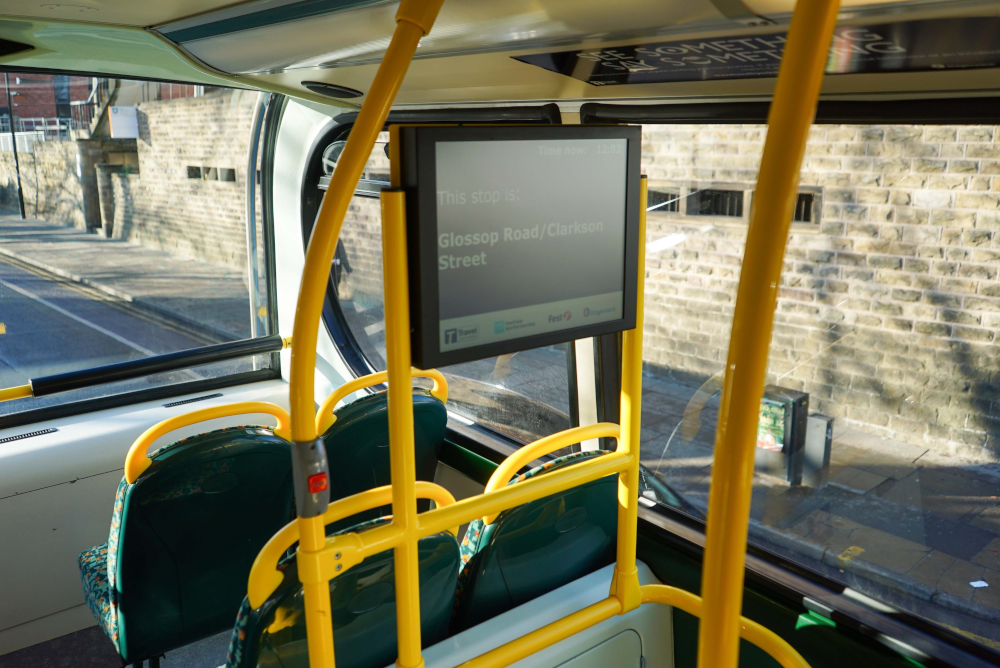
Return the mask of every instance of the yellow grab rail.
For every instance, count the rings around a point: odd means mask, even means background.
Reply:
[[[500,668],[509,665],[575,634],[622,613],[622,604],[618,598],[611,596],[576,612],[459,665],[458,668]]]
[[[259,552],[252,566],[248,582],[248,596],[250,604],[253,609],[259,608],[283,581],[283,573],[275,568],[277,563],[290,547],[299,540],[300,535],[297,521],[292,521],[272,537]],[[322,517],[324,526],[359,513],[391,503],[391,485],[386,485],[347,497],[331,504]],[[418,481],[415,486],[417,499],[432,499],[439,509],[455,503],[454,497],[447,489],[430,482]],[[447,528],[449,532],[457,536],[459,525]]]
[[[698,668],[729,668],[737,666],[746,550],[754,466],[754,451],[778,289],[787,240],[797,194],[801,164],[814,116],[840,0],[800,0],[795,6],[768,120],[768,129],[751,214],[730,339],[723,392],[721,399],[709,501],[701,590],[704,600],[704,615],[699,631]]]
[[[471,660],[461,664],[457,668],[502,668],[621,613],[623,608],[619,599],[611,596]],[[740,617],[740,636],[768,653],[784,668],[810,668],[800,654],[778,635],[746,617]],[[642,603],[667,604],[682,610],[696,617],[701,617],[702,600],[699,596],[677,588],[664,585],[642,585],[640,589]]]
[[[147,455],[148,447],[158,438],[174,430],[200,422],[223,417],[248,414],[268,414],[277,418],[278,424],[274,430],[274,434],[288,441],[289,435],[289,415],[283,408],[268,402],[253,401],[209,407],[166,419],[149,428],[132,444],[125,461],[125,478],[130,485],[151,465],[152,461]]]
[[[354,379],[340,386],[322,402],[315,418],[317,435],[322,435],[337,421],[333,411],[337,404],[347,396],[361,389],[385,383],[388,377],[388,371],[383,371]],[[433,379],[433,385],[430,394],[443,403],[447,403],[449,389],[447,381],[443,374],[435,369],[421,370],[411,366],[410,377],[425,377]]]
[[[397,26],[336,166],[330,186],[323,199],[307,251],[296,307],[293,334],[296,344],[291,348],[290,393],[293,440],[306,443],[316,438],[315,426],[314,377],[319,323],[326,292],[329,271],[345,215],[379,132],[383,129],[388,113],[421,38],[430,31],[444,0],[402,0],[396,15]]]
[[[329,271],[345,215],[363,170],[421,38],[429,32],[444,0],[402,0],[396,14],[396,28],[333,174],[330,187],[324,197],[307,250],[295,312],[289,383],[292,443],[310,443],[316,439],[314,380],[319,322],[325,298]],[[411,550],[403,546],[396,550],[398,641],[401,667],[420,665],[419,600],[414,595],[416,585],[417,554],[414,540]],[[332,627],[329,623],[330,607],[329,591],[325,583],[307,582],[303,578],[309,661],[312,668],[335,668]],[[326,544],[322,516],[299,517],[301,534],[299,558],[320,552]],[[394,523],[406,524],[416,509],[407,509],[404,498],[413,499],[412,476],[393,488]],[[411,424],[410,466],[400,469],[398,459],[391,457],[393,481],[403,481],[402,474],[413,465]],[[392,407],[393,387],[409,383],[389,367],[390,414]],[[390,423],[390,438],[399,429]],[[408,373],[410,366],[408,359],[403,373]],[[401,448],[392,444],[390,454]],[[416,627],[416,637],[409,631]]]
[[[804,659],[787,641],[765,627],[745,617],[739,616],[739,636],[766,652],[784,668],[809,668],[809,664]],[[641,590],[643,603],[657,603],[670,605],[701,619],[703,608],[703,599],[695,594],[674,587],[663,585],[642,585]]]
[[[21,386],[16,386],[4,389],[0,389],[0,402],[4,402],[33,396],[32,389],[30,384],[26,384]]]
[[[507,485],[509,481],[523,466],[540,457],[551,453],[559,449],[587,440],[604,437],[613,437],[617,440],[620,436],[620,426],[612,423],[600,423],[562,431],[521,447],[503,461],[491,476],[485,488],[485,492],[492,492]],[[492,524],[497,515],[489,515],[484,518],[484,524]]]
[[[573,465],[520,483],[456,502],[447,490],[431,482],[415,481],[414,488],[416,497],[434,500],[438,508],[417,515],[417,539],[444,531],[455,533],[457,526],[490,513],[495,513],[629,469],[632,460],[631,456],[620,452],[612,452],[603,457]],[[298,522],[292,521],[271,538],[255,559],[249,581],[250,604],[255,608],[259,607],[281,582],[283,576],[273,568],[284,552],[300,538]],[[336,553],[347,542],[353,546],[359,561],[366,557],[398,546],[404,537],[398,525],[389,524],[363,532],[360,544],[348,534],[326,538],[322,553]],[[324,525],[387,503],[391,500],[391,486],[383,486],[333,502],[320,518]],[[604,424],[578,428],[566,440],[567,445],[584,437],[617,437],[617,426]],[[326,574],[328,579],[343,572],[346,568]]]

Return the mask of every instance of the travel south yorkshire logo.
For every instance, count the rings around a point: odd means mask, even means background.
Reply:
[[[479,338],[479,331],[478,326],[467,327],[451,328],[444,331],[444,341],[445,345],[450,345],[475,340]]]

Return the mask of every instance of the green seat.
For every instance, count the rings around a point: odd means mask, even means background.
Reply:
[[[617,476],[610,476],[501,512],[490,526],[478,519],[470,523],[461,547],[463,564],[456,595],[452,632],[460,632],[571,582],[613,562],[615,558],[617,523]],[[585,451],[558,458],[512,479],[509,485],[607,453],[601,451]]]
[[[387,394],[382,391],[361,398],[336,410],[336,420],[323,436],[330,467],[330,498],[331,502],[377,487],[391,484],[389,450],[389,430]],[[447,414],[444,404],[424,390],[415,389],[413,399],[416,480],[433,481],[446,432]],[[387,506],[371,510],[330,525],[327,532],[335,532],[360,522],[391,514],[391,507]],[[418,501],[418,513],[429,509],[429,501]]]
[[[290,446],[266,427],[245,426],[222,429],[180,440],[150,453],[151,464],[131,485],[123,478],[116,495],[109,542],[82,553],[79,559],[84,592],[90,608],[126,664],[146,660],[229,628],[246,590],[251,564],[264,544],[294,516]]]
[[[391,550],[370,557],[330,582],[330,590],[336,664],[338,668],[381,668],[393,663],[397,656],[397,637],[393,555]],[[303,602],[303,590],[298,578],[295,556],[283,558],[278,568],[284,572],[283,581],[259,609],[253,610],[246,598],[240,608],[227,656],[226,668],[303,668],[309,665]],[[455,586],[460,565],[459,547],[456,539],[450,533],[440,533],[419,540],[419,570],[422,643],[426,647],[441,641],[447,636]],[[361,531],[390,520],[385,516],[337,533]]]

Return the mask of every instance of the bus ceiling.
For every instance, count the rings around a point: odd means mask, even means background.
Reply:
[[[794,0],[692,0],[665,2],[642,0],[496,0],[447,0],[432,33],[424,38],[395,103],[401,105],[512,101],[678,98],[691,100],[764,98],[771,95]],[[0,0],[0,38],[35,47],[1,56],[1,66],[97,72],[208,83],[235,83],[353,107],[361,105],[392,31],[398,2],[382,0],[269,0],[232,4],[224,0],[170,0],[140,4],[125,0],[89,0],[71,5],[29,0]],[[994,89],[1000,54],[1000,15],[994,0],[959,0],[945,3],[934,0],[844,0],[822,92],[828,97],[946,96]]]

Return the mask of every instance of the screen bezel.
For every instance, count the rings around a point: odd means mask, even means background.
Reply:
[[[641,128],[637,126],[401,126],[390,126],[390,148],[392,155],[393,185],[402,188],[406,195],[406,218],[410,304],[411,353],[414,366],[425,369],[462,363],[635,328],[639,235],[640,161]],[[437,229],[436,143],[440,141],[475,141],[570,140],[575,139],[627,139],[624,263],[622,317],[618,319],[448,351],[440,351],[440,336]]]

